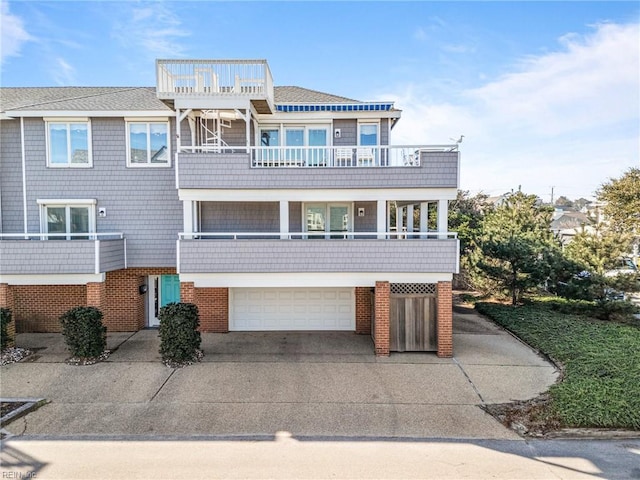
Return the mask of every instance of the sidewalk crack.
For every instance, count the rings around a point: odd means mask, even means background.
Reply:
[[[471,379],[462,366],[457,360],[454,356],[452,359],[455,364],[456,364],[468,381],[472,387],[474,391],[478,396],[480,400],[482,405],[485,405],[485,401],[477,388]]]
[[[162,384],[148,402],[152,402],[160,392],[170,379],[176,371],[176,369],[174,368]]]

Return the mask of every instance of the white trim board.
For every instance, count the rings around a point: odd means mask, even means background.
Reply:
[[[95,282],[101,283],[105,281],[105,273],[98,274],[64,274],[24,275],[18,274],[0,275],[0,283],[6,283],[10,285],[84,285],[88,283]]]
[[[373,201],[379,200],[390,201],[411,201],[422,202],[442,200],[455,200],[457,196],[457,188],[392,188],[386,189],[382,188],[376,189],[371,188],[357,189],[334,189],[178,189],[180,201],[208,201],[273,202],[285,200],[292,202],[330,202]]]
[[[334,273],[335,272],[319,273],[261,273],[257,274],[229,273],[204,273],[192,274],[180,273],[180,282],[193,282],[196,288],[217,287],[239,288],[246,287],[366,287],[374,287],[376,281],[388,281],[392,283],[436,283],[440,281],[452,281],[453,275],[449,273],[434,273],[358,272]]]

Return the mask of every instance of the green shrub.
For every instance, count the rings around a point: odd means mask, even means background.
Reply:
[[[163,361],[173,363],[184,364],[192,362],[198,359],[199,350],[201,342],[201,337],[200,333],[197,329],[199,325],[199,318],[197,306],[189,303],[171,303],[160,309],[159,316],[160,322],[159,333],[161,342],[160,347],[160,351]]]
[[[102,323],[103,313],[95,307],[80,306],[71,309],[61,316],[62,332],[65,342],[73,357],[82,358],[97,358],[106,350],[106,328]]]
[[[8,331],[8,327],[12,320],[12,313],[10,309],[6,308],[0,308],[0,350],[3,351],[10,345],[13,339],[9,335]]]
[[[596,302],[595,314],[596,318],[603,320],[607,320],[621,322],[627,321],[632,319],[633,314],[637,312],[637,307],[630,302],[617,300],[605,300]]]

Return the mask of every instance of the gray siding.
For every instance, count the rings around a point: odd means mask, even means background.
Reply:
[[[57,241],[23,240],[0,241],[0,271],[4,274],[93,274],[95,270],[95,242],[91,240]]]
[[[341,138],[333,138],[333,146],[352,146],[357,144],[357,120],[353,119],[335,119],[333,122],[333,128],[341,130]],[[333,131],[331,134],[333,135]]]
[[[201,231],[206,232],[279,232],[279,204],[275,202],[202,202],[201,207]]]
[[[354,232],[373,232],[377,231],[377,202],[355,202],[353,216]],[[358,208],[365,208],[365,215],[362,217],[358,217]]]
[[[22,170],[20,124],[19,120],[0,120],[0,218],[0,233],[19,233],[24,231],[23,220]]]
[[[125,268],[125,239],[119,239],[117,240],[100,240],[99,247],[100,262],[99,263],[100,271],[103,272],[113,271]]]
[[[262,273],[293,272],[383,272],[456,273],[457,239],[435,240],[337,240],[180,240],[180,273]]]
[[[29,232],[40,232],[38,199],[59,199],[70,198],[97,199],[97,207],[106,208],[107,214],[106,218],[97,218],[97,232],[123,232],[127,238],[128,267],[149,267],[174,266],[176,261],[175,248],[177,233],[182,230],[182,205],[177,196],[174,168],[126,168],[125,121],[120,118],[92,119],[92,142],[93,168],[46,168],[45,123],[38,119],[25,119],[25,131],[27,174],[27,197]],[[171,150],[175,152],[175,141]]]
[[[421,156],[421,165],[417,167],[341,168],[251,168],[248,154],[179,153],[179,188],[212,188],[227,189],[262,188],[266,189],[285,188],[425,188],[429,187],[458,188],[458,152],[423,152]]]
[[[303,232],[302,223],[302,202],[289,202],[289,232]]]

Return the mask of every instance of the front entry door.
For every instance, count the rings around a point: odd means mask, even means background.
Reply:
[[[159,326],[159,312],[161,308],[170,303],[175,302],[180,302],[180,283],[178,275],[156,275],[148,277],[148,287],[147,322],[149,327],[155,327]]]

